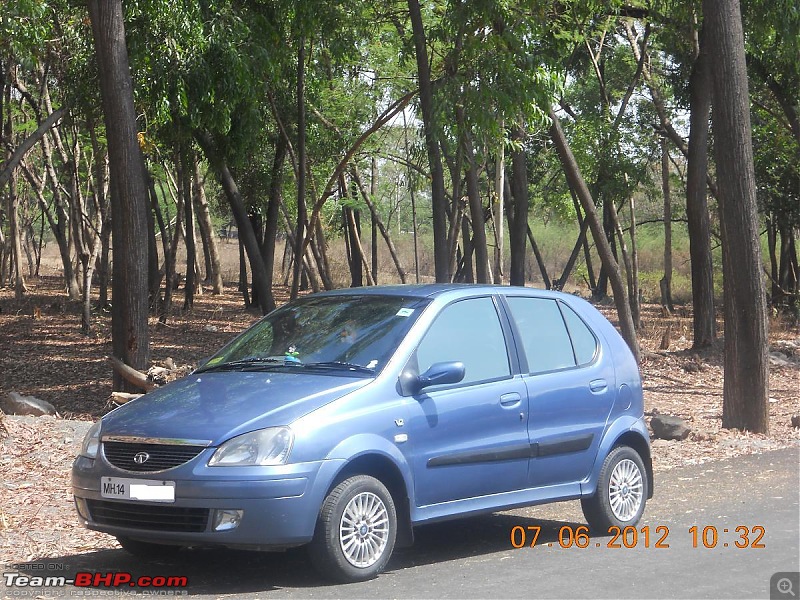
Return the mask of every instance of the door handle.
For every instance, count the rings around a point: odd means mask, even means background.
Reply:
[[[519,404],[521,397],[520,393],[513,392],[501,395],[500,400],[500,404],[507,407],[512,406]]]
[[[589,382],[589,387],[592,392],[596,392],[598,393],[603,391],[607,389],[608,385],[606,379],[597,379]]]

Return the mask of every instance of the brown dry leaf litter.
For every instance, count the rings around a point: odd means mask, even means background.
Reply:
[[[111,391],[111,370],[104,357],[111,353],[110,318],[107,314],[96,315],[95,334],[89,337],[80,335],[80,305],[66,300],[58,277],[33,280],[32,291],[22,302],[15,302],[11,290],[0,290],[0,394],[13,390],[53,402],[61,416],[80,420],[46,417],[0,417],[0,563],[62,556],[116,546],[112,537],[82,529],[77,520],[70,491],[69,471],[89,422],[108,411],[107,399]],[[641,338],[644,354],[642,369],[647,418],[658,412],[686,418],[694,431],[687,440],[670,442],[655,439],[653,445],[655,471],[735,456],[800,445],[800,430],[790,427],[791,416],[800,413],[800,347],[785,365],[770,368],[770,436],[722,430],[722,344],[698,354],[691,351],[691,317],[688,312],[663,318],[657,306],[647,306],[644,311]],[[229,287],[222,296],[197,296],[192,313],[176,313],[164,327],[151,320],[152,360],[159,365],[170,356],[177,365],[195,365],[200,358],[209,355],[258,318],[258,314],[243,310],[239,296]],[[777,348],[782,341],[800,345],[800,330],[772,321],[770,343]],[[671,343],[668,351],[658,350],[667,324],[672,323]],[[601,307],[602,311],[613,320],[613,308]],[[286,290],[279,289],[281,302],[286,300]]]

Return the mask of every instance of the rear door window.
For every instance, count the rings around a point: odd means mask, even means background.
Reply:
[[[544,298],[520,297],[508,297],[507,301],[513,318],[521,335],[523,348],[527,359],[529,373],[542,373],[576,366],[575,356],[565,322],[556,300]]]

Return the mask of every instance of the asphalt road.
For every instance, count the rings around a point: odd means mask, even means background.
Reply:
[[[27,575],[71,575],[82,570],[102,573],[130,571],[135,576],[188,576],[188,595],[204,598],[770,598],[770,578],[777,572],[800,572],[800,449],[794,448],[657,473],[655,497],[649,502],[636,536],[574,537],[584,523],[578,501],[525,509],[417,528],[415,546],[397,551],[384,575],[361,584],[329,585],[309,567],[302,549],[274,554],[216,551],[183,552],[172,562],[146,562],[132,558],[121,550],[107,550],[16,565],[11,570]],[[37,591],[46,596],[110,596],[112,591],[70,587]],[[32,588],[9,588],[0,580],[0,597],[37,597]],[[525,528],[526,548],[513,549],[510,536],[513,527]],[[789,591],[772,596],[789,600],[800,596],[796,582]],[[126,589],[125,593],[162,594],[163,590]],[[534,548],[529,547],[535,528],[540,528]],[[515,529],[517,546],[522,542],[522,529]]]

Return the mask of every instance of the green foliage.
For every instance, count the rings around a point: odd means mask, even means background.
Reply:
[[[24,69],[30,69],[39,64],[41,57],[41,51],[47,40],[51,38],[53,32],[52,21],[52,8],[51,3],[44,0],[4,0],[2,10],[0,14],[0,56],[7,57],[14,57]]]

